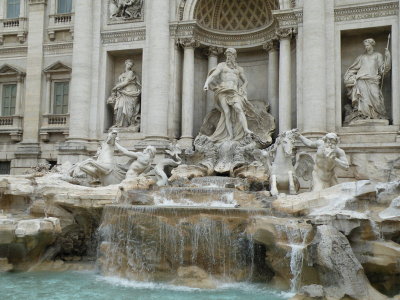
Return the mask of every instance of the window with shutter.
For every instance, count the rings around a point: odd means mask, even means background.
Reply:
[[[68,112],[68,106],[69,86],[69,82],[55,82],[54,85],[54,92],[53,113],[56,114],[67,114]]]
[[[20,10],[20,0],[7,0],[7,18],[19,18]]]
[[[11,116],[15,114],[16,101],[16,97],[17,85],[15,84],[5,84],[4,86],[3,84],[2,101],[2,106],[1,115],[4,116]]]
[[[71,13],[72,9],[72,0],[58,0],[57,5],[57,13],[61,14],[66,13]]]

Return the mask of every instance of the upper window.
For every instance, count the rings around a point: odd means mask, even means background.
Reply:
[[[68,104],[69,86],[69,82],[55,82],[54,84],[53,113],[56,114],[67,114],[68,112]]]
[[[1,116],[12,116],[15,114],[16,102],[16,97],[17,85],[15,84],[4,84],[2,87],[2,101],[1,112]]]
[[[7,18],[19,18],[20,10],[20,0],[7,0]]]
[[[66,13],[71,13],[72,9],[72,0],[58,0],[57,3],[57,13],[61,14]]]

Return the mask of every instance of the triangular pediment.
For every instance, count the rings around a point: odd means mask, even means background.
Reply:
[[[4,64],[0,66],[0,76],[10,76],[21,75],[25,75],[25,72],[20,69],[17,67],[8,64]]]
[[[69,73],[72,71],[71,67],[70,67],[59,61],[57,61],[46,68],[44,69],[44,73]]]

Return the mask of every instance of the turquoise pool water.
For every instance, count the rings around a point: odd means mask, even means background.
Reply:
[[[262,285],[238,283],[239,284],[221,284],[219,288],[215,290],[202,290],[163,284],[140,282],[135,282],[113,278],[103,277],[91,272],[30,272],[28,273],[12,273],[0,274],[0,298],[10,300],[128,300],[150,300],[154,299],[177,300],[275,300],[289,299],[291,295],[284,293],[270,290]]]

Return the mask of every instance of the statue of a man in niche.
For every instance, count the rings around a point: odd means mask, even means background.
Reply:
[[[113,127],[130,127],[134,132],[138,132],[140,128],[140,104],[141,84],[137,76],[133,70],[134,62],[130,59],[125,60],[125,71],[119,76],[117,84],[113,87],[111,95],[107,101],[107,103],[113,106],[114,114],[114,122]]]
[[[363,41],[365,48],[365,53],[356,58],[355,62],[349,67],[344,77],[344,82],[348,92],[348,96],[351,101],[353,109],[352,118],[353,120],[368,119],[377,119],[388,120],[387,116],[382,92],[383,76],[389,72],[391,68],[391,56],[388,48],[385,49],[385,55],[374,51],[376,43],[374,39],[369,38]]]
[[[239,140],[250,134],[254,134],[249,130],[246,117],[246,113],[252,113],[254,110],[251,104],[247,99],[247,88],[248,82],[242,67],[238,66],[236,61],[237,53],[234,48],[228,48],[225,52],[226,62],[220,63],[215,69],[211,70],[207,79],[204,85],[205,92],[210,88],[214,91],[215,95],[216,106],[221,114],[216,130],[210,138],[214,142],[218,142],[226,140]]]

